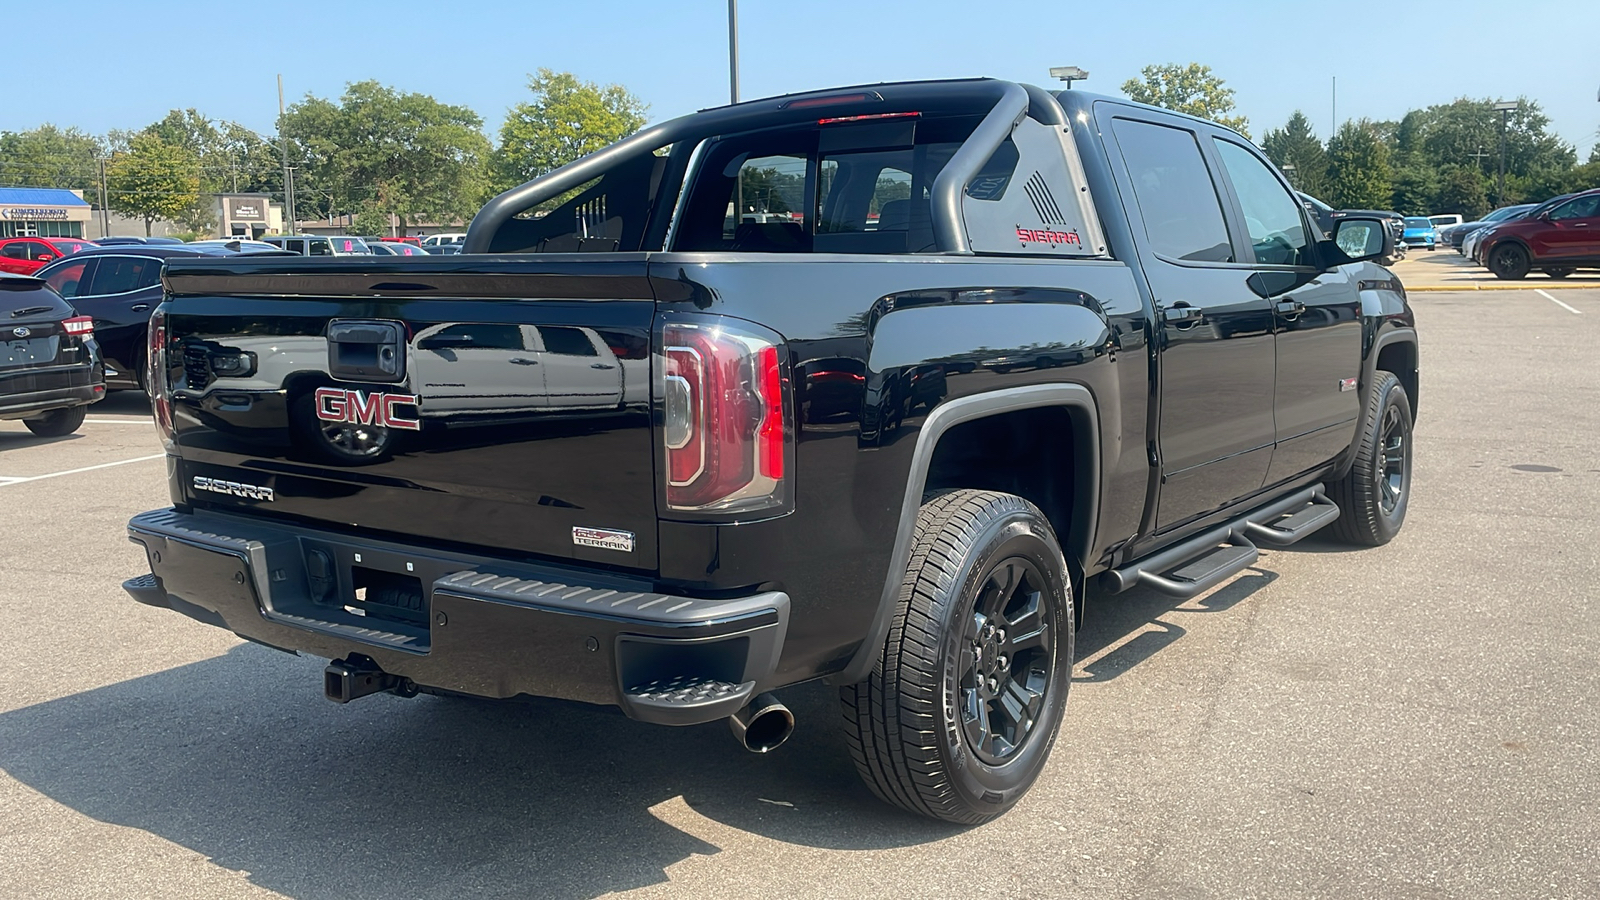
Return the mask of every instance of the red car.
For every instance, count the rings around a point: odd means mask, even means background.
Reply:
[[[1531,271],[1542,271],[1553,278],[1565,278],[1578,268],[1600,268],[1600,189],[1593,189],[1550,204],[1523,217],[1510,219],[1493,226],[1479,237],[1478,256],[1497,277],[1504,279],[1521,279]]]
[[[19,237],[0,239],[0,272],[30,275],[51,261],[97,246],[91,242],[74,238],[44,237]]]

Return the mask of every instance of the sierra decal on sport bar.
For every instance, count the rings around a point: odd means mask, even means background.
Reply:
[[[383,426],[403,430],[420,431],[420,422],[414,418],[402,418],[396,414],[399,407],[408,405],[414,408],[418,407],[418,396],[404,395],[320,387],[315,393],[316,416],[323,421]]]
[[[1060,232],[1041,229],[1028,229],[1017,225],[1016,234],[1022,243],[1068,244],[1075,245],[1082,244],[1077,232]]]

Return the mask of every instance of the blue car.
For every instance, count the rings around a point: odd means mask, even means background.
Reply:
[[[1438,239],[1438,235],[1434,225],[1427,217],[1404,217],[1403,224],[1402,242],[1408,247],[1425,247],[1430,251],[1435,250]]]

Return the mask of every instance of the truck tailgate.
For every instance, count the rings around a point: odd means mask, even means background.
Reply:
[[[386,532],[439,543],[495,548],[517,556],[576,559],[639,570],[656,569],[656,496],[650,404],[650,337],[655,304],[643,253],[575,256],[419,258],[174,260],[166,270],[165,361],[179,474],[176,500],[197,507],[312,522],[354,532]]]

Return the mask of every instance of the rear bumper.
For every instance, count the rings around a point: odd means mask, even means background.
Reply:
[[[229,515],[158,510],[141,514],[129,522],[130,539],[144,548],[152,571],[123,585],[138,602],[170,609],[277,649],[328,658],[365,657],[386,673],[417,685],[495,699],[529,695],[619,706],[632,718],[664,724],[694,724],[726,717],[771,684],[788,626],[789,598],[779,591],[713,600],[658,594],[646,583],[597,572],[537,566],[394,544]],[[368,601],[375,589],[356,594],[361,580],[376,584],[416,583],[416,593],[392,608]]]
[[[68,408],[90,404],[102,399],[106,393],[104,383],[94,382],[71,387],[10,393],[0,393],[0,420],[27,418],[57,409]]]

